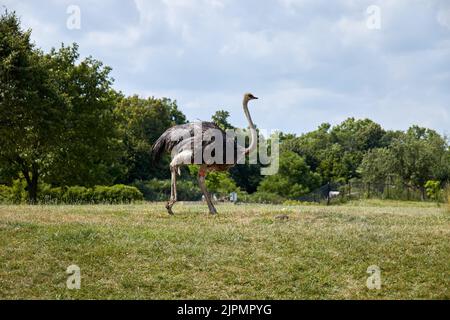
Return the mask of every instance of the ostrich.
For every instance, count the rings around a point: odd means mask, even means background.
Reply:
[[[218,213],[213,204],[210,196],[206,188],[205,179],[208,172],[215,171],[225,171],[241,161],[247,155],[257,148],[257,138],[256,129],[249,112],[248,107],[248,102],[258,98],[250,93],[245,93],[243,100],[243,109],[249,125],[250,131],[250,139],[249,146],[246,148],[237,144],[234,138],[230,138],[225,131],[212,122],[199,122],[180,125],[175,126],[168,129],[160,136],[153,146],[152,151],[152,156],[155,162],[160,158],[163,152],[171,152],[171,160],[170,164],[171,178],[171,193],[170,198],[166,205],[166,209],[171,216],[173,213],[172,208],[177,200],[176,182],[177,174],[180,174],[180,166],[188,164],[195,164],[199,165],[198,178],[198,182],[208,206],[210,215]],[[202,157],[200,162],[194,161],[194,151],[199,142],[203,152],[218,146],[223,149],[223,155],[226,156],[226,146],[232,144],[233,148],[232,162],[229,161],[230,157],[226,157],[228,161],[221,161],[213,163],[206,161]],[[205,136],[211,137],[207,135],[210,131],[219,133],[220,137],[214,136],[214,140],[205,141]],[[202,136],[200,142],[194,134],[200,132]],[[222,139],[221,143],[217,144],[217,138]],[[184,139],[179,139],[184,136],[188,133],[188,137]]]

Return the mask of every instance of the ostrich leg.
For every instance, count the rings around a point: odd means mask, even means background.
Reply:
[[[198,176],[198,180],[200,188],[205,197],[205,199],[207,203],[209,209],[209,213],[212,214],[217,214],[217,211],[214,206],[211,199],[209,194],[206,188],[205,180],[206,172],[206,168],[204,167],[200,167]]]
[[[169,214],[172,215],[173,215],[172,207],[175,203],[177,200],[176,181],[176,173],[177,169],[178,168],[170,166],[171,174],[171,193],[170,198],[166,205],[166,208]]]

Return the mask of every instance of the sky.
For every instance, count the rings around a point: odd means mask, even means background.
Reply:
[[[21,19],[23,27],[32,29],[32,40],[45,51],[62,44],[78,43],[83,57],[90,55],[113,68],[114,87],[128,95],[168,97],[176,101],[189,120],[209,120],[216,110],[223,109],[231,113],[230,122],[244,128],[246,123],[241,104],[243,93],[250,92],[259,97],[250,107],[253,120],[259,128],[300,134],[314,129],[325,122],[335,125],[349,117],[373,119],[387,129],[406,129],[414,124],[432,128],[443,134],[450,134],[450,0],[266,0],[99,0],[95,1],[81,0],[0,0],[0,5],[17,12]]]

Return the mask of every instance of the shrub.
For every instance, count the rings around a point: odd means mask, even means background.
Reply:
[[[39,203],[52,204],[54,204],[63,203],[64,189],[60,187],[56,188],[52,188],[50,185],[46,184],[42,184],[39,186],[38,199]]]
[[[147,181],[136,181],[133,185],[142,192],[144,199],[148,201],[167,201],[170,196],[171,186],[171,180],[158,180],[154,179]],[[197,184],[192,181],[181,180],[177,182],[177,196],[178,200],[183,201],[197,201],[201,199],[202,195],[201,191]]]
[[[11,203],[12,201],[12,193],[13,195],[12,189],[11,187],[4,185],[0,185],[0,203]]]
[[[19,204],[24,202],[27,200],[26,183],[23,179],[18,179],[13,181],[12,188],[11,187],[12,193],[11,202],[15,204]]]
[[[96,203],[107,203],[111,204],[124,203],[131,203],[131,202],[143,200],[143,195],[136,187],[123,185],[115,185],[111,187],[100,186],[96,186],[93,191],[91,200]]]
[[[93,203],[93,194],[92,189],[89,189],[85,187],[79,186],[73,186],[67,188],[62,197],[62,202],[68,204],[76,204],[89,203]]]
[[[121,185],[107,186],[96,186],[93,188],[88,188],[80,186],[74,186],[66,188],[52,188],[47,185],[41,187],[39,199],[41,203],[45,203],[49,204],[54,203],[77,204],[110,204],[129,203],[142,200],[144,195],[136,188],[132,186]]]
[[[429,198],[434,201],[438,201],[441,199],[442,202],[441,191],[440,182],[438,181],[432,180],[428,180],[425,185],[426,193]]]
[[[12,186],[0,185],[0,203],[11,204],[16,204],[25,203],[27,199],[26,185],[25,181],[21,179],[13,180]]]

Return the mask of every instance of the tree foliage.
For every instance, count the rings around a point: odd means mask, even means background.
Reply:
[[[147,99],[140,98],[136,95],[129,97],[122,97],[118,103],[115,112],[118,122],[118,126],[123,145],[125,149],[121,163],[127,169],[124,175],[119,181],[126,183],[130,183],[136,180],[148,180],[155,177],[163,179],[170,177],[168,169],[168,160],[164,159],[161,164],[156,164],[152,162],[151,155],[151,149],[152,145],[165,130],[173,125],[182,124],[186,122],[184,114],[180,112],[175,101],[166,98],[158,99],[152,97]]]
[[[448,157],[448,147],[446,142],[436,131],[417,126],[413,126],[403,134],[392,142],[390,147],[397,161],[396,171],[401,178],[407,183],[421,190],[423,199],[425,196],[425,183],[442,175],[442,169],[441,164],[445,162]]]
[[[312,172],[304,158],[293,152],[289,151],[285,151],[280,155],[279,172],[274,175],[268,176],[263,180],[258,188],[258,191],[277,194],[285,198],[296,198],[320,186],[321,180],[320,176],[316,173]]]
[[[55,50],[46,55],[30,43],[30,31],[21,31],[19,20],[14,13],[5,12],[0,18],[0,141],[2,147],[0,151],[1,162],[8,168],[14,167],[25,178],[30,202],[35,202],[37,198],[38,185],[40,178],[55,184],[84,183],[82,184],[105,183],[112,181],[114,167],[115,145],[116,139],[112,111],[115,104],[115,94],[111,87],[112,80],[109,76],[110,69],[102,66],[101,62],[88,58],[77,64],[79,48],[75,45]]]
[[[376,148],[368,151],[365,155],[362,161],[360,168],[360,172],[364,182],[373,184],[386,182],[390,176],[393,176],[396,172],[397,167],[398,169],[398,162],[396,157],[394,153],[390,149],[386,148]]]

